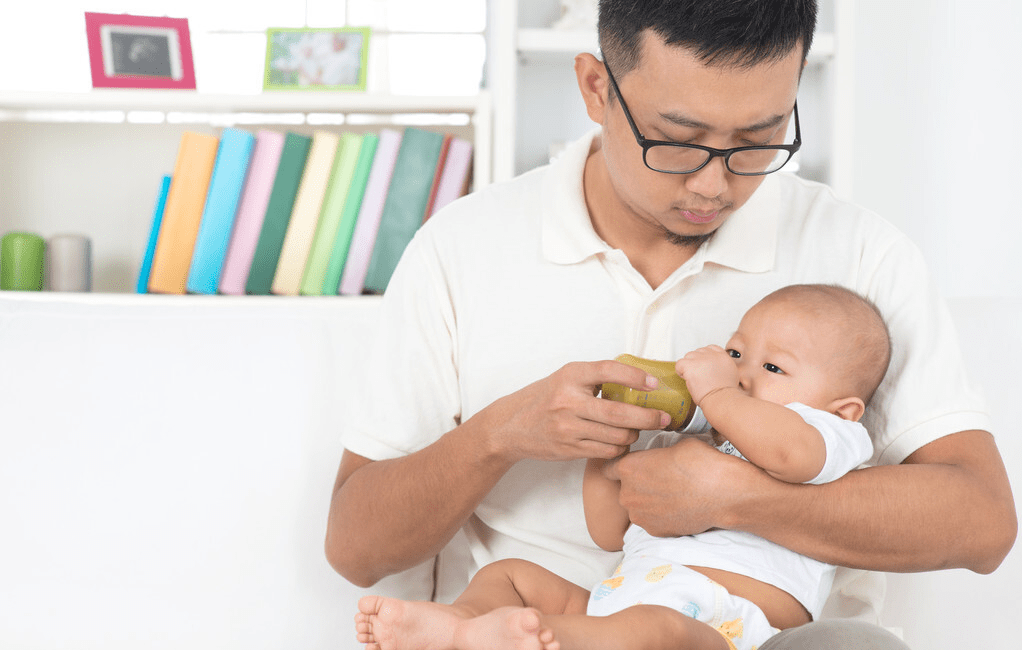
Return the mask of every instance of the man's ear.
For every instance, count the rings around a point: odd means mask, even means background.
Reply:
[[[830,403],[826,410],[834,414],[843,419],[850,421],[859,421],[863,415],[865,410],[865,405],[862,399],[856,397],[838,398]]]
[[[604,64],[593,55],[589,53],[582,53],[575,57],[574,68],[579,88],[589,116],[595,123],[602,124],[607,105],[609,86],[609,81]]]

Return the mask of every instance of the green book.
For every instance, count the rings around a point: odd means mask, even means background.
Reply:
[[[301,295],[322,295],[323,282],[334,242],[362,144],[362,136],[354,133],[343,133],[341,135],[328,186],[323,201],[308,257],[304,269],[299,290]]]
[[[404,250],[422,223],[429,197],[444,138],[443,134],[407,127],[403,134],[391,182],[386,197],[375,244],[370,261],[364,289],[374,293],[383,293]]]
[[[311,144],[311,137],[291,133],[287,133],[263,222],[246,285],[247,294],[269,295],[283,243]]]
[[[337,295],[352,240],[379,140],[379,136],[375,134],[364,134],[358,158],[345,199],[342,215],[336,231],[329,258],[322,282],[322,295]]]

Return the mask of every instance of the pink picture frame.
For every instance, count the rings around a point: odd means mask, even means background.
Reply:
[[[196,89],[188,19],[85,12],[85,18],[93,88],[135,88]]]

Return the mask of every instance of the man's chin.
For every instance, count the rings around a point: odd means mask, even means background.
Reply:
[[[711,239],[716,231],[716,229],[706,233],[691,235],[683,235],[664,229],[664,235],[666,240],[673,245],[683,248],[690,249],[696,249]]]

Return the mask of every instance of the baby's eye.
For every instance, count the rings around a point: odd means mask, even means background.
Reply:
[[[784,371],[775,365],[771,363],[765,363],[763,366],[765,370],[772,373],[779,374],[784,374]]]
[[[728,349],[727,352],[729,356],[735,359],[737,359],[741,358],[741,353],[738,351],[734,349]]]

